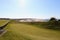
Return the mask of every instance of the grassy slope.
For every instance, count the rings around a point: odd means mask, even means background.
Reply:
[[[60,40],[60,32],[58,31],[56,31],[45,29],[40,28],[32,26],[32,25],[23,24],[15,23],[10,23],[7,27],[6,29],[8,30],[6,34],[1,37],[0,36],[0,40]]]

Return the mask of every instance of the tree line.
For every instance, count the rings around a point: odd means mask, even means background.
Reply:
[[[50,19],[47,23],[47,28],[52,29],[56,29],[60,30],[60,19],[57,19],[53,17],[51,18]]]

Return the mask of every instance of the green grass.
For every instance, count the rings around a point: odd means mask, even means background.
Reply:
[[[21,23],[10,23],[6,28],[7,32],[1,37],[0,36],[0,40],[60,40],[60,31],[56,31],[47,29],[39,28],[32,25],[25,24]]]
[[[8,20],[0,20],[0,26],[4,25],[7,21]]]

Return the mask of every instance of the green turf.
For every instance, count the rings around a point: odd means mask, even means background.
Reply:
[[[1,37],[0,36],[0,40],[60,40],[60,31],[56,31],[47,29],[39,28],[31,25],[19,23],[10,23],[6,28],[7,32]]]

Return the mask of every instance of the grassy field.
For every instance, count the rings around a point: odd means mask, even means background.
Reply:
[[[7,21],[8,20],[0,20],[0,26],[4,25]]]
[[[47,29],[39,28],[32,25],[25,24],[21,23],[9,23],[6,28],[7,32],[1,37],[0,36],[0,40],[60,40],[60,31],[56,31]]]

